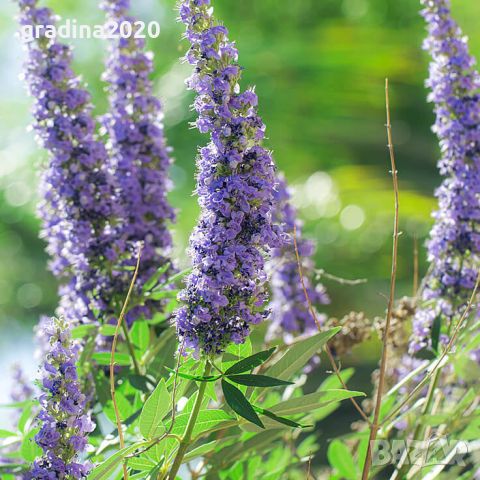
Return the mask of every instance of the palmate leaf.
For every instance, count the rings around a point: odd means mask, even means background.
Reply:
[[[335,335],[341,330],[341,327],[337,327],[327,331],[317,334],[291,346],[281,358],[271,367],[266,372],[270,376],[281,379],[288,379],[306,365],[306,364],[315,354],[319,353],[325,344]]]
[[[262,428],[265,428],[262,422],[253,408],[244,395],[239,389],[222,378],[222,388],[226,403],[240,416]]]
[[[231,381],[239,384],[248,386],[269,387],[289,385],[293,384],[290,382],[263,375],[245,374],[236,374],[232,375],[228,375],[227,378]]]
[[[276,348],[275,347],[265,351],[259,352],[244,359],[236,363],[230,367],[225,371],[225,375],[238,374],[243,373],[249,371],[258,366],[262,364],[272,355]]]
[[[147,399],[140,415],[139,424],[140,432],[146,439],[153,438],[158,430],[162,426],[161,421],[171,409],[171,401],[169,393],[164,380],[162,379],[157,386],[148,399]]]

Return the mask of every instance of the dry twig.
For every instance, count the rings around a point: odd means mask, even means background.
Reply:
[[[398,177],[396,167],[392,135],[392,131],[390,117],[389,90],[388,78],[386,79],[385,86],[386,109],[387,123],[386,125],[393,183],[395,203],[394,230],[393,239],[392,266],[390,282],[390,289],[383,342],[382,354],[380,366],[378,388],[373,417],[373,421],[370,427],[370,431],[369,442],[364,467],[362,474],[362,480],[367,480],[371,466],[373,444],[376,438],[379,427],[379,419],[381,406],[386,374],[389,333],[395,294],[397,262],[399,229],[399,198]]]

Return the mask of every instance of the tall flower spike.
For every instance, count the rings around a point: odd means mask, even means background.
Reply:
[[[428,244],[428,258],[432,266],[422,296],[423,303],[414,318],[410,351],[415,352],[431,345],[431,334],[433,322],[437,317],[441,319],[443,333],[439,341],[447,341],[446,332],[454,317],[462,313],[472,292],[480,266],[480,95],[480,75],[474,67],[475,61],[469,53],[467,40],[451,16],[449,0],[421,0],[424,7],[423,14],[428,26],[428,36],[423,47],[431,54],[430,76],[427,85],[431,90],[429,100],[435,104],[436,122],[434,128],[440,142],[442,156],[438,166],[444,179],[436,194],[439,201],[439,208],[434,215],[435,221]]]
[[[77,376],[76,364],[78,347],[71,341],[70,326],[66,320],[53,318],[45,328],[45,337],[49,339],[50,348],[43,365],[42,393],[40,397],[41,412],[38,416],[41,426],[40,430],[34,438],[43,451],[42,457],[35,460],[31,470],[26,476],[26,480],[43,479],[62,479],[69,480],[86,478],[90,466],[79,461],[79,455],[84,451],[87,441],[87,436],[95,427],[86,411],[86,398],[80,391]]]
[[[96,139],[89,94],[82,88],[79,78],[75,77],[71,67],[72,53],[68,46],[43,36],[27,43],[28,59],[25,65],[26,79],[30,93],[34,99],[34,127],[41,144],[50,153],[50,161],[42,176],[41,189],[42,202],[39,207],[39,213],[43,221],[42,235],[48,242],[47,251],[51,255],[50,268],[64,285],[61,289],[63,311],[69,319],[84,321],[93,319],[93,308],[106,310],[107,302],[114,290],[114,282],[111,267],[124,247],[122,239],[113,234],[112,226],[118,213],[113,178],[108,166],[108,157],[103,143]],[[50,9],[37,7],[36,0],[19,0],[21,25],[36,26],[55,25],[55,18]]]
[[[167,194],[171,187],[168,175],[171,162],[170,151],[165,142],[162,120],[162,105],[152,92],[153,88],[150,76],[153,70],[152,55],[145,52],[145,41],[132,35],[128,38],[117,37],[111,41],[104,80],[108,83],[110,102],[110,111],[103,119],[103,123],[109,135],[108,149],[111,156],[124,217],[120,226],[121,234],[129,245],[143,241],[142,255],[137,285],[141,287],[155,272],[158,268],[170,262],[169,256],[172,240],[167,225],[175,219],[175,214],[167,199]],[[135,19],[129,16],[128,11],[131,2],[127,0],[105,0],[102,6],[107,14],[107,21],[114,22],[118,25],[128,21],[134,27]],[[162,301],[156,301],[131,309],[126,320],[136,317],[140,312],[149,317],[156,310],[161,309]],[[125,260],[127,264],[133,265],[136,259],[133,254]],[[173,271],[170,267],[159,281],[167,279]],[[126,271],[126,282],[130,273]]]
[[[208,354],[221,352],[229,342],[242,343],[248,335],[251,326],[262,321],[268,315],[264,305],[267,299],[264,254],[266,249],[276,246],[279,239],[278,232],[272,222],[275,181],[275,170],[270,153],[261,146],[265,128],[257,112],[257,97],[251,89],[240,94],[239,82],[242,71],[237,63],[237,48],[228,39],[228,30],[214,20],[210,0],[187,0],[180,4],[180,19],[186,26],[186,37],[192,45],[185,58],[196,70],[187,82],[188,87],[198,93],[193,106],[199,115],[196,125],[200,132],[210,134],[211,143],[201,149],[198,159],[197,192],[202,214],[189,242],[194,271],[187,278],[186,287],[179,296],[186,304],[176,314],[177,334],[186,341],[186,345]]]
[[[275,193],[275,211],[274,218],[275,222],[281,225],[283,231],[289,239],[286,244],[272,250],[272,258],[268,265],[271,275],[272,300],[270,305],[272,322],[270,336],[283,333],[289,335],[310,334],[317,330],[317,326],[308,306],[299,272],[294,243],[294,230],[296,230],[296,241],[303,272],[303,280],[311,303],[313,307],[329,303],[329,298],[323,285],[319,283],[314,285],[313,281],[314,269],[314,263],[312,257],[315,248],[313,242],[302,237],[302,224],[297,216],[297,212],[291,201],[291,195],[288,189],[286,181],[283,175],[278,175],[278,189]],[[324,317],[317,315],[322,322]]]

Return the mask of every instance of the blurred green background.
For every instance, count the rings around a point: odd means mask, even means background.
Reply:
[[[340,317],[352,308],[373,315],[384,313],[390,268],[393,201],[385,134],[384,79],[390,78],[392,115],[400,181],[401,229],[398,296],[412,293],[413,238],[417,236],[421,246],[430,227],[430,213],[435,204],[432,193],[439,180],[435,166],[438,148],[430,127],[433,117],[424,86],[428,60],[420,48],[424,32],[418,0],[218,0],[214,2],[218,17],[224,20],[240,49],[240,63],[245,66],[244,85],[255,84],[260,98],[260,109],[268,129],[268,146],[273,148],[278,165],[296,189],[295,200],[306,223],[306,233],[318,241],[317,266],[330,273],[345,278],[367,278],[369,283],[351,288],[326,281],[332,300],[327,313]],[[32,329],[40,314],[52,315],[57,304],[54,278],[47,272],[43,241],[38,239],[39,223],[35,216],[37,176],[45,154],[36,147],[32,133],[28,132],[30,100],[19,77],[24,56],[16,34],[15,3],[5,0],[0,3],[0,364],[4,379],[12,361],[22,361],[31,376],[34,372]],[[134,12],[144,21],[158,20],[162,28],[161,37],[148,43],[156,58],[155,90],[164,101],[166,134],[175,151],[176,162],[172,171],[175,187],[170,200],[179,209],[175,233],[177,254],[183,263],[187,263],[184,252],[188,236],[197,216],[196,200],[193,196],[195,151],[207,141],[188,125],[194,118],[189,106],[193,98],[183,87],[190,68],[177,60],[186,51],[186,42],[180,41],[183,29],[176,21],[175,0],[135,0]],[[76,67],[90,87],[98,114],[105,112],[106,102],[101,79],[105,46],[98,40],[74,40]],[[91,25],[104,22],[97,0],[51,0],[42,2],[64,17]],[[480,14],[480,3],[476,0],[453,0],[454,11],[466,34],[471,34],[472,53],[480,54],[480,37],[475,27]],[[376,348],[358,348],[347,361],[361,367],[376,362]],[[425,272],[424,249],[420,249],[420,272]],[[8,397],[8,386],[0,395],[0,402]]]

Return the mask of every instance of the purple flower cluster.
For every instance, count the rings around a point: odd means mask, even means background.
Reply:
[[[180,6],[180,19],[186,26],[186,37],[191,45],[185,60],[196,69],[187,82],[189,88],[198,93],[193,106],[199,115],[196,125],[200,132],[210,134],[211,143],[201,149],[197,162],[198,167],[197,192],[202,214],[189,242],[194,271],[188,276],[185,288],[179,298],[186,303],[176,314],[177,333],[184,340],[187,346],[208,354],[221,352],[229,342],[242,343],[249,333],[251,325],[260,323],[268,314],[264,306],[267,299],[264,252],[279,243],[279,233],[272,223],[275,182],[275,169],[270,153],[261,146],[264,135],[265,127],[257,112],[257,97],[252,89],[241,93],[239,85],[241,69],[237,62],[237,48],[228,39],[228,30],[214,20],[210,0],[184,0]]]
[[[434,319],[441,318],[443,335],[440,340],[444,342],[453,318],[462,312],[473,290],[480,265],[480,138],[480,75],[474,67],[475,61],[469,53],[467,40],[451,16],[449,0],[421,0],[424,6],[423,15],[427,23],[429,35],[424,44],[431,56],[430,75],[427,85],[431,90],[429,100],[435,104],[436,121],[434,130],[439,139],[442,155],[439,165],[440,172],[444,179],[436,194],[440,206],[434,215],[435,221],[428,244],[428,256],[431,266],[422,295],[423,305],[418,311],[414,319],[413,332],[410,347],[412,353],[431,345],[431,331]]]
[[[39,207],[39,213],[43,221],[42,235],[48,242],[47,250],[51,257],[50,268],[55,275],[67,283],[61,290],[65,315],[70,319],[92,319],[92,296],[97,308],[105,307],[105,296],[100,293],[109,289],[110,280],[104,273],[106,269],[103,264],[114,261],[122,247],[112,234],[112,229],[107,220],[116,217],[115,189],[109,168],[107,152],[103,144],[95,138],[95,123],[92,118],[89,94],[82,88],[71,67],[72,53],[70,48],[54,40],[43,37],[27,44],[29,58],[25,64],[26,78],[30,93],[34,99],[34,127],[42,145],[50,154],[49,164],[42,177],[41,190],[42,201]],[[36,0],[19,0],[22,25],[54,25],[55,19],[50,9],[36,7]]]
[[[118,37],[111,42],[104,79],[108,84],[110,103],[109,113],[102,120],[109,137],[107,145],[112,162],[119,198],[124,210],[121,234],[129,246],[142,240],[143,246],[138,282],[141,286],[153,275],[158,268],[171,261],[168,256],[172,241],[168,226],[168,221],[174,221],[175,214],[167,199],[167,194],[171,187],[168,175],[171,162],[170,153],[171,149],[166,145],[162,121],[162,105],[152,92],[152,83],[149,77],[153,71],[152,54],[145,52],[145,40],[132,35],[128,38]],[[121,25],[123,21],[135,25],[135,18],[128,16],[129,0],[105,0],[102,5],[107,14],[107,21]],[[129,317],[134,317],[141,313],[151,317],[152,310],[161,308],[160,302],[147,302],[146,306],[133,308],[129,313]],[[170,267],[159,281],[165,281],[173,271]],[[126,261],[127,266],[136,260],[131,256]]]
[[[302,237],[302,224],[297,215],[296,209],[291,203],[291,197],[285,178],[279,175],[277,191],[275,193],[275,208],[274,221],[281,225],[283,231],[290,240],[278,248],[273,249],[269,269],[271,273],[271,283],[272,293],[271,310],[272,326],[270,334],[280,333],[295,334],[309,334],[318,330],[306,300],[299,272],[294,243],[294,227],[296,231],[296,241],[303,271],[304,282],[312,307],[329,303],[329,298],[323,285],[319,283],[315,285],[313,284],[314,264],[312,258],[314,251],[314,246],[313,242]],[[316,316],[322,321],[322,316]]]
[[[76,365],[78,347],[71,340],[69,323],[62,319],[54,319],[45,328],[45,335],[49,340],[50,348],[43,365],[42,394],[40,398],[41,411],[38,416],[41,426],[39,431],[35,437],[35,441],[43,451],[42,457],[35,460],[31,470],[26,476],[26,480],[61,479],[68,480],[86,478],[90,467],[79,462],[79,455],[84,451],[87,441],[87,434],[92,431],[95,427],[86,411],[86,398],[79,388]]]
[[[151,94],[152,88],[148,76],[152,69],[151,58],[140,51],[143,45],[132,39],[112,46],[107,75],[110,85],[112,113],[105,117],[105,126],[111,137],[108,150],[96,136],[90,96],[72,70],[72,53],[69,47],[49,38],[43,37],[27,44],[26,80],[34,102],[34,126],[42,145],[50,154],[50,162],[42,177],[40,213],[43,223],[42,235],[48,242],[51,270],[61,281],[61,312],[68,320],[84,322],[95,320],[99,311],[106,319],[117,313],[131,280],[130,266],[135,263],[139,242],[144,242],[141,270],[136,293],[140,293],[142,286],[158,268],[170,260],[166,257],[171,241],[166,224],[175,217],[166,199],[168,188],[167,172],[170,161],[159,117],[162,105]],[[36,7],[36,0],[18,0],[21,11],[20,20],[23,25],[53,25],[56,21],[50,9]],[[150,315],[162,306],[162,302],[148,303],[129,312],[130,322],[141,314]],[[123,17],[127,2],[107,2],[109,13]]]

